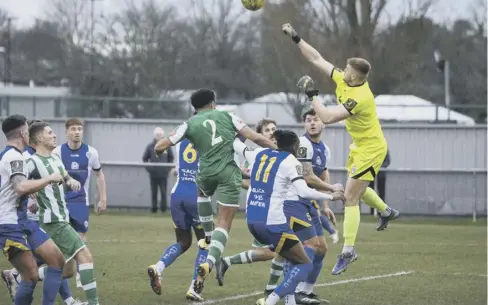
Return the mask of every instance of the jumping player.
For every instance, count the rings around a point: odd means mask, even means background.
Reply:
[[[31,304],[33,300],[33,294],[38,278],[38,270],[36,260],[32,251],[38,255],[47,263],[46,276],[44,280],[42,305],[53,305],[62,281],[62,272],[65,262],[62,254],[47,234],[27,218],[27,195],[32,194],[53,183],[58,183],[62,181],[62,176],[58,173],[51,173],[36,181],[28,180],[28,172],[25,159],[22,152],[29,142],[29,134],[27,121],[25,117],[20,115],[13,115],[6,118],[2,123],[2,129],[7,139],[7,145],[0,154],[0,174],[1,178],[0,203],[0,246],[9,261],[20,273],[22,279],[19,284],[13,300],[15,305]]]
[[[186,294],[187,299],[195,301],[203,301],[203,297],[199,293],[195,292],[193,287],[197,276],[197,269],[200,264],[205,262],[208,254],[207,247],[205,240],[205,233],[200,224],[197,211],[197,188],[195,178],[198,168],[198,154],[189,140],[185,139],[174,146],[176,149],[176,165],[175,170],[177,177],[176,182],[171,192],[171,199],[170,203],[171,215],[173,220],[177,242],[166,249],[157,263],[148,267],[148,273],[150,280],[150,284],[154,292],[159,295],[161,294],[161,279],[163,271],[171,265],[178,257],[184,253],[191,247],[192,239],[192,227],[198,242],[198,251],[195,261],[195,265],[192,283]]]
[[[251,184],[248,192],[246,212],[249,229],[253,236],[262,243],[270,245],[270,249],[286,259],[290,266],[285,272],[283,282],[266,298],[259,299],[256,305],[272,305],[277,304],[279,300],[285,298],[285,304],[295,304],[295,289],[299,282],[303,281],[313,269],[312,261],[315,255],[315,249],[308,247],[304,247],[295,233],[291,228],[284,210],[284,203],[287,198],[298,201],[299,197],[318,200],[335,200],[343,198],[341,192],[329,195],[309,188],[303,179],[302,172],[302,166],[295,156],[299,147],[299,140],[297,135],[290,131],[276,130],[275,135],[279,150],[265,149],[258,149],[250,152],[245,145],[238,140],[234,141],[234,150],[245,156],[249,163],[253,164],[251,172]],[[289,190],[293,186],[296,191],[295,197],[289,198]],[[307,223],[304,228],[312,225]]]
[[[68,141],[54,149],[53,153],[57,155],[62,161],[70,176],[81,183],[82,186],[80,191],[67,190],[66,195],[66,200],[70,216],[70,223],[77,233],[78,232],[85,243],[87,242],[87,234],[89,227],[89,204],[90,194],[89,190],[92,171],[95,173],[99,194],[99,201],[95,208],[98,213],[103,212],[106,208],[107,199],[105,177],[100,163],[98,151],[93,147],[83,142],[83,124],[81,120],[77,118],[70,118],[65,123],[65,130]],[[81,288],[80,274],[77,272],[76,279],[77,287]]]
[[[389,221],[399,217],[399,212],[387,206],[374,190],[368,187],[369,183],[374,180],[386,156],[387,146],[376,112],[374,97],[369,87],[368,76],[371,66],[364,58],[350,58],[344,71],[336,68],[322,57],[315,49],[300,38],[290,24],[284,24],[282,29],[297,45],[305,58],[321,71],[332,78],[337,86],[336,93],[339,105],[332,107],[326,108],[317,97],[318,91],[313,88],[313,82],[309,76],[301,78],[298,85],[303,88],[312,101],[312,108],[326,125],[345,120],[347,130],[351,137],[353,142],[350,147],[350,152],[347,164],[348,176],[345,193],[344,229],[343,227],[344,247],[331,274],[337,275],[345,271],[350,263],[354,262],[358,257],[354,247],[360,221],[360,211],[358,203],[360,198],[371,207],[377,209],[380,213],[376,227],[378,231],[385,229]]]
[[[214,91],[207,89],[199,89],[191,95],[191,103],[197,113],[177,128],[174,134],[159,141],[155,147],[155,151],[159,153],[187,138],[198,152],[200,157],[199,171],[197,173],[196,180],[199,191],[198,200],[198,212],[202,226],[205,231],[206,242],[210,244],[208,257],[206,262],[199,265],[198,270],[198,276],[195,282],[195,292],[201,293],[204,280],[216,264],[220,267],[220,259],[226,245],[233,218],[239,206],[239,199],[241,190],[242,174],[234,159],[233,142],[237,133],[241,136],[252,141],[258,145],[265,147],[277,147],[271,141],[249,128],[240,118],[228,112],[216,110],[216,95]],[[215,194],[219,206],[216,227],[214,231],[213,214],[210,197]],[[223,285],[218,267],[216,274],[219,285]]]

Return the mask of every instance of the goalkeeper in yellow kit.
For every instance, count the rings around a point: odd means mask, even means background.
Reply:
[[[344,247],[331,273],[336,275],[345,271],[350,263],[354,262],[358,257],[354,247],[360,221],[360,211],[358,203],[360,198],[367,204],[380,212],[376,227],[379,232],[387,227],[389,221],[399,217],[399,212],[387,206],[374,190],[368,187],[369,183],[374,180],[386,156],[387,146],[376,112],[375,101],[367,80],[371,65],[363,58],[350,58],[344,71],[334,67],[331,63],[325,60],[315,49],[300,38],[290,24],[285,24],[282,29],[298,46],[303,56],[317,68],[333,79],[337,86],[336,91],[337,100],[339,105],[327,108],[322,104],[318,97],[318,90],[313,89],[313,80],[306,75],[300,79],[298,86],[302,88],[312,101],[312,108],[326,125],[345,120],[346,128],[351,137],[353,142],[350,146],[350,151],[347,163],[348,177],[345,189],[345,202],[343,235],[344,239]]]

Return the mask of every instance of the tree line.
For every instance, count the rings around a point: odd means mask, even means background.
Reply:
[[[410,1],[417,4],[393,22],[383,22],[389,0],[283,0],[278,3],[269,1],[260,12],[253,13],[245,11],[238,0],[189,1],[182,10],[183,1],[159,5],[153,0],[126,2],[124,7],[116,12],[102,14],[96,9],[92,12],[90,5],[97,5],[97,1],[75,0],[52,0],[46,11],[30,28],[18,28],[13,20],[9,36],[7,29],[9,13],[0,8],[0,47],[10,42],[10,73],[12,81],[23,82],[34,80],[37,84],[68,85],[76,95],[137,98],[142,97],[159,98],[167,91],[210,87],[216,90],[220,98],[245,101],[271,92],[296,92],[295,82],[302,74],[309,74],[317,80],[323,93],[333,93],[333,85],[303,60],[298,50],[281,32],[281,24],[288,22],[328,60],[342,67],[348,57],[359,56],[367,58],[373,65],[370,83],[375,94],[412,94],[439,104],[444,104],[443,74],[435,64],[433,54],[437,49],[450,64],[452,104],[464,106],[477,105],[477,109],[460,107],[456,110],[467,114],[479,121],[486,120],[487,72],[486,2],[475,0],[471,18],[456,20],[449,24],[438,24],[427,16],[433,0]],[[138,117],[156,117],[163,110],[170,115],[181,110],[177,104],[160,104],[114,103],[110,107],[124,111],[128,109]],[[0,59],[3,78],[5,61]],[[95,110],[101,102],[91,102]]]

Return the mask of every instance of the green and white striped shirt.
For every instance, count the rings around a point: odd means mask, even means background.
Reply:
[[[65,199],[64,186],[56,183],[51,183],[37,193],[37,200],[40,210],[40,223],[52,223],[69,222],[69,213]],[[46,178],[50,175],[56,172],[60,172],[62,176],[69,175],[68,174],[61,160],[55,154],[49,157],[45,157],[35,154],[27,160],[27,165],[29,172],[29,179],[37,179]]]

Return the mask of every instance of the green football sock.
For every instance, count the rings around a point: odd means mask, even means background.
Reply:
[[[226,245],[228,238],[228,233],[225,229],[217,227],[214,231],[211,237],[211,241],[208,255],[207,260],[211,262],[211,266],[212,268],[216,261],[219,261]]]
[[[79,264],[79,270],[80,278],[85,294],[87,300],[89,305],[99,305],[97,289],[96,282],[94,275],[93,263],[88,263],[86,264]]]
[[[208,241],[208,237],[212,236],[214,229],[214,222],[213,211],[211,203],[211,199],[207,197],[198,197],[197,202],[197,207],[200,221]]]
[[[254,252],[253,250],[249,250],[234,255],[229,257],[225,257],[224,259],[228,265],[239,264],[249,264],[253,262],[254,260]]]
[[[271,267],[270,270],[270,274],[268,282],[266,286],[266,290],[274,290],[277,286],[278,281],[282,274],[283,274],[284,264],[283,258],[279,258],[275,257],[272,261]]]

